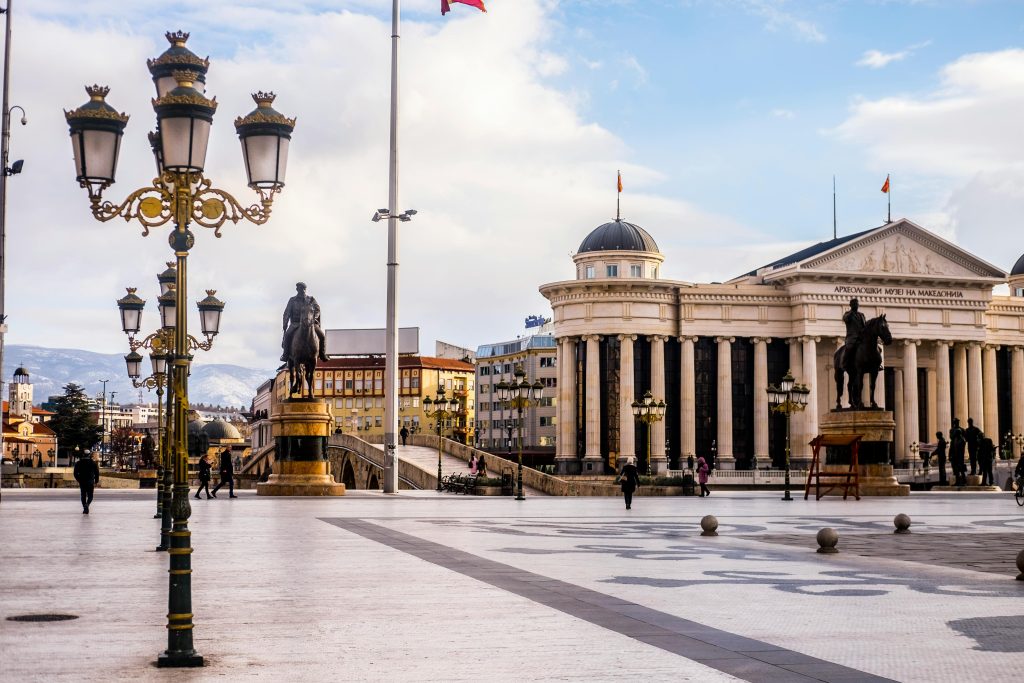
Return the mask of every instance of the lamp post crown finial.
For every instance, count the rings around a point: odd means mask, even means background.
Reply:
[[[251,96],[255,103],[260,107],[267,108],[271,106],[276,98],[276,94],[271,91],[263,92],[265,91],[257,91],[256,93],[252,93]]]
[[[92,100],[99,101],[103,101],[105,97],[110,93],[110,86],[101,86],[97,84],[94,84],[90,86],[85,86],[85,90]]]
[[[190,33],[179,30],[174,32],[169,31],[165,33],[165,37],[171,45],[183,48],[190,36]]]

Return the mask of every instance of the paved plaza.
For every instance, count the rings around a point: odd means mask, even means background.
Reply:
[[[529,497],[526,501],[407,492],[392,496],[356,490],[339,499],[264,498],[242,490],[238,499],[192,500],[194,642],[208,665],[196,670],[159,670],[152,665],[166,641],[167,556],[152,550],[159,538],[152,491],[99,490],[89,516],[81,515],[75,490],[4,490],[0,511],[0,676],[4,681],[230,680],[457,680],[872,681],[1018,681],[1024,665],[1024,582],[1015,580],[1014,557],[1024,545],[1024,513],[1009,494],[915,494],[908,498],[780,502],[778,492],[715,491],[711,497],[638,498],[627,513],[620,498]],[[815,533],[827,525],[839,531],[839,554],[816,554]],[[36,623],[10,621],[11,616],[50,613],[77,615],[72,621]],[[709,513],[719,517],[719,537],[700,537],[699,519]],[[912,534],[892,535],[892,517],[902,511],[913,518]]]

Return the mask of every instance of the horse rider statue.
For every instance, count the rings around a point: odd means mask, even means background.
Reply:
[[[301,321],[301,315],[306,308],[312,309],[313,315],[314,330],[319,340],[319,349],[318,358],[322,361],[327,361],[325,334],[321,326],[321,314],[319,305],[313,297],[306,294],[306,284],[299,281],[296,285],[297,294],[288,300],[283,316],[283,327],[284,331],[282,345],[283,351],[281,361],[288,361],[292,338]]]
[[[857,298],[852,298],[849,303],[850,309],[844,313],[842,319],[846,327],[845,348],[844,355],[840,367],[848,367],[847,359],[851,360],[855,358],[856,351],[866,324],[866,319],[863,313],[859,312],[859,302]]]

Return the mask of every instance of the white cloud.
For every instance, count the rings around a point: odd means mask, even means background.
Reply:
[[[913,52],[930,44],[930,40],[910,46],[903,50],[892,53],[886,53],[873,49],[865,51],[860,60],[855,63],[858,66],[862,66],[874,69],[880,69],[894,62],[901,61],[910,56]]]
[[[648,84],[648,72],[640,63],[634,55],[626,55],[621,59],[621,63],[627,70],[633,74],[635,87],[640,87]]]
[[[772,116],[783,119],[790,120],[795,118],[795,113],[789,109],[778,108],[771,111]]]
[[[742,0],[742,6],[751,13],[764,19],[766,30],[779,32],[783,31],[792,33],[798,38],[808,42],[821,43],[826,42],[827,38],[814,22],[800,17],[786,9],[788,3],[784,0]]]

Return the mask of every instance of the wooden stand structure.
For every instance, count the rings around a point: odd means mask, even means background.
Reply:
[[[811,442],[813,453],[812,460],[805,486],[805,500],[807,500],[812,487],[812,479],[817,501],[832,490],[843,489],[843,499],[846,500],[851,490],[858,501],[860,500],[860,480],[858,462],[859,444],[863,436],[857,434],[832,434],[816,436]],[[822,471],[821,450],[823,446],[836,446],[849,447],[851,452],[849,466],[844,470],[837,469],[828,471]],[[827,487],[823,490],[823,485]]]

